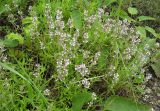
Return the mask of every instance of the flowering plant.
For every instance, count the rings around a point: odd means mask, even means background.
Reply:
[[[7,53],[9,58],[8,62],[19,64],[17,65],[13,65],[15,70],[21,71],[26,76],[19,76],[28,81],[37,91],[40,96],[45,97],[54,104],[58,108],[70,107],[72,97],[75,95],[86,91],[92,93],[91,97],[93,97],[87,106],[89,108],[93,106],[94,102],[101,102],[105,97],[118,92],[123,88],[126,92],[130,92],[134,93],[139,91],[137,86],[140,85],[144,82],[144,75],[145,67],[150,60],[151,57],[155,54],[158,47],[155,39],[150,39],[143,35],[138,26],[137,27],[126,19],[123,20],[114,18],[110,13],[106,12],[105,7],[97,8],[94,10],[90,10],[86,8],[68,9],[68,7],[57,7],[58,3],[56,5],[43,2],[39,5],[40,8],[29,6],[29,15],[25,17],[21,17],[22,21],[21,34],[22,36],[17,37],[18,34],[11,34],[15,36],[6,38],[12,42],[16,41],[15,47],[10,47],[5,50],[5,42],[2,42],[2,46],[0,43],[0,57],[4,62],[8,58],[3,54]],[[40,95],[42,91],[39,91],[38,88],[42,89],[44,94]],[[83,93],[87,98],[88,93]],[[6,72],[1,68],[2,72]],[[21,74],[15,72],[19,75]],[[136,87],[135,84],[138,84]],[[14,72],[16,71],[10,70]]]

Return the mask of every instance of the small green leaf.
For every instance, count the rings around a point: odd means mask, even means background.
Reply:
[[[106,102],[104,108],[104,110],[102,111],[151,111],[151,108],[148,106],[141,104],[135,102],[123,97],[115,96],[111,96]]]
[[[131,15],[134,15],[138,13],[138,10],[136,8],[130,7],[129,6],[128,11]]]
[[[71,11],[71,18],[72,16],[74,26],[79,29],[82,27],[82,20],[80,11],[76,10],[75,9],[72,13]]]
[[[142,74],[137,75],[134,79],[134,83],[140,84],[141,83],[144,81],[144,75]]]
[[[145,29],[155,36],[156,37],[157,37],[157,33],[156,32],[153,28],[146,26]]]
[[[23,25],[32,23],[33,19],[32,17],[25,17],[22,21],[22,23]]]
[[[138,17],[139,21],[151,20],[155,20],[155,18],[148,16],[140,16]]]
[[[7,35],[7,39],[16,40],[20,43],[18,44],[22,44],[20,45],[24,44],[24,39],[21,35],[16,33],[17,34],[11,33]]]
[[[80,93],[76,95],[72,98],[72,110],[75,111],[81,111],[81,109],[85,103],[89,102],[92,98],[91,97],[91,93],[87,92],[84,92]]]

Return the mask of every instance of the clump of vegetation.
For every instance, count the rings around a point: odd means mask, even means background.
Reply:
[[[142,24],[145,25],[149,25],[151,27],[155,28],[155,31],[156,29],[159,33],[160,29],[159,31],[160,27],[159,29],[160,21],[160,15],[159,17],[160,13],[160,8],[159,10],[160,1],[158,0],[153,0],[155,1],[151,0],[125,0],[124,3],[125,3],[124,6],[126,8],[129,6],[136,7],[138,9],[139,15],[144,15],[151,16],[157,19],[154,21],[146,21]]]
[[[16,30],[7,34],[0,42],[0,46],[1,50],[0,55],[1,60],[0,64],[1,76],[0,92],[1,98],[2,110],[44,110],[55,111],[64,110],[68,111],[72,110],[76,111],[85,110],[110,110],[111,107],[103,104],[107,97],[114,95],[120,95],[129,97],[136,101],[143,90],[141,87],[145,79],[144,74],[146,66],[150,61],[151,58],[156,55],[159,47],[156,43],[156,39],[151,39],[146,36],[146,29],[156,37],[158,36],[151,27],[145,27],[135,26],[130,18],[122,19],[113,15],[114,12],[106,12],[106,5],[102,5],[104,2],[92,1],[94,2],[85,1],[87,2],[69,0],[63,1],[46,2],[42,0],[33,5],[28,7],[28,15],[24,17],[22,12],[20,18],[21,25],[16,25]],[[130,7],[128,10],[130,14],[136,14],[136,9]],[[119,97],[116,101],[125,101],[125,99],[119,100]],[[137,106],[129,102],[131,104],[137,109]],[[115,13],[119,16],[118,12]],[[148,109],[145,111],[149,111],[149,107]]]

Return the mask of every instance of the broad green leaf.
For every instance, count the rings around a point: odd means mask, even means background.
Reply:
[[[128,20],[126,21],[133,22],[137,22],[135,20],[128,16],[124,17],[124,18]]]
[[[148,16],[139,16],[138,19],[140,21],[151,20],[155,20],[155,18]]]
[[[5,46],[6,47],[14,47],[18,46],[19,42],[17,40],[7,39],[3,41],[3,43]]]
[[[135,20],[128,16],[128,15],[124,10],[120,10],[119,15],[121,18],[126,19],[130,22],[137,22]]]
[[[72,110],[75,111],[81,111],[81,109],[85,103],[89,102],[92,98],[91,97],[91,93],[87,92],[81,92],[83,93],[79,93],[72,98]]]
[[[138,26],[137,28],[136,26],[136,30],[138,31],[138,34],[139,32],[142,38],[146,38],[146,31],[144,27],[142,27]]]
[[[74,26],[79,29],[82,27],[82,23],[81,12],[77,10],[73,10],[75,11],[71,12],[71,18],[72,16]]]
[[[121,9],[119,13],[119,15],[124,16],[128,16],[127,12]]]
[[[24,39],[21,35],[16,33],[17,34],[11,33],[7,35],[7,39],[16,40],[20,43],[18,44],[22,44],[20,45],[24,44]]]
[[[145,29],[155,36],[156,37],[157,37],[157,33],[156,32],[153,28],[146,26]]]
[[[156,75],[156,76],[160,78],[160,60],[156,60],[154,63],[154,64],[151,65]]]
[[[134,15],[138,13],[138,10],[136,8],[130,7],[129,6],[128,11],[131,15]]]
[[[106,102],[104,108],[104,110],[102,111],[151,111],[151,108],[148,106],[141,104],[138,103],[130,100],[126,98],[117,96],[111,96]]]

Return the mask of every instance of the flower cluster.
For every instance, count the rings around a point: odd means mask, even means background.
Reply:
[[[55,27],[53,19],[51,15],[51,8],[49,4],[46,4],[45,9],[45,16],[47,20],[48,28],[49,31],[48,32],[51,39],[53,39],[54,34],[53,31],[54,27]]]
[[[79,30],[77,29],[73,36],[72,41],[71,39],[70,44],[73,48],[77,46],[78,45],[78,41],[77,40],[79,36]]]
[[[80,73],[83,77],[89,74],[89,72],[88,68],[86,68],[85,64],[80,64],[82,65],[77,65],[75,66],[75,70]]]
[[[56,19],[55,22],[57,31],[59,29],[61,32],[65,27],[65,25],[63,20],[61,19],[63,18],[62,11],[61,10],[57,10],[56,13]]]
[[[50,91],[49,89],[46,89],[43,91],[44,95],[49,96],[51,92]]]
[[[81,83],[85,88],[89,88],[92,83],[92,78],[98,77],[102,77],[103,74],[106,79],[111,79],[113,84],[118,84],[119,81],[122,75],[123,76],[122,72],[132,76],[138,74],[138,69],[142,67],[148,60],[151,54],[150,50],[150,46],[144,45],[145,44],[139,33],[137,31],[127,20],[116,20],[109,16],[109,14],[105,12],[103,8],[99,8],[97,11],[90,15],[86,9],[82,15],[83,24],[81,29],[78,29],[75,25],[74,17],[70,16],[66,17],[63,17],[63,12],[59,7],[55,12],[55,17],[52,11],[50,4],[46,4],[44,13],[45,17],[45,28],[47,34],[50,39],[44,38],[39,41],[40,48],[47,52],[49,52],[44,44],[47,44],[46,41],[50,41],[51,45],[57,50],[51,54],[56,62],[55,66],[57,74],[54,76],[56,80],[60,80],[60,82],[67,82],[74,78],[75,81],[80,81],[76,83]],[[37,35],[36,30],[38,28],[37,23],[38,19],[35,12],[33,14],[33,21],[34,29],[30,28],[32,29],[31,35]],[[39,75],[35,73],[35,76]],[[101,70],[98,69],[100,66]],[[41,40],[46,40],[45,42]],[[126,70],[126,66],[128,67]]]
[[[92,28],[92,26],[95,22],[99,22],[101,25],[102,30],[103,28],[103,33],[108,34],[117,42],[115,46],[114,42],[114,47],[116,46],[116,50],[114,49],[111,53],[115,59],[120,58],[121,58],[124,63],[124,59],[127,65],[128,61],[132,60],[132,57],[136,57],[141,56],[141,61],[143,61],[144,53],[137,53],[138,47],[141,41],[140,36],[134,28],[130,26],[130,23],[126,20],[121,20],[117,21],[111,18],[107,18],[106,20],[102,21],[103,16],[106,16],[103,9],[98,9],[97,14],[94,14],[89,16],[87,11],[84,11],[84,18],[85,28],[88,29]],[[76,58],[76,54],[82,51],[84,60],[88,60],[92,54],[88,50],[81,48],[81,44],[88,44],[89,38],[89,34],[86,29],[84,33],[79,30],[80,29],[76,29],[70,34],[65,32],[65,26],[70,28],[70,29],[74,28],[73,22],[73,18],[69,18],[67,23],[64,22],[63,19],[62,11],[57,9],[56,13],[55,28],[55,34],[58,38],[59,45],[62,47],[62,51],[61,51],[58,59],[57,60],[57,70],[60,80],[64,80],[67,75],[69,74],[68,69],[68,65],[72,63],[70,59],[72,59]],[[92,67],[93,66],[97,64],[98,60],[101,55],[101,51],[98,51],[94,56],[90,64],[87,63],[88,66],[84,63],[79,65],[75,65],[75,71],[79,73],[81,76],[81,83],[82,83],[84,87],[89,88],[90,84],[90,82],[87,78],[90,74],[90,70],[86,67]],[[114,65],[110,63],[109,73],[108,71],[109,76],[113,77],[114,84],[115,83],[117,83],[119,79],[120,75],[117,71],[121,66],[116,66],[116,70]],[[100,29],[96,28],[94,30],[94,34],[96,37],[100,37],[98,30]],[[123,44],[120,48],[119,45],[119,41],[123,42],[124,46]],[[108,36],[105,36],[106,41],[108,38],[109,40]],[[79,41],[81,36],[82,36],[82,40],[80,41]],[[134,68],[130,68],[131,71]],[[111,47],[112,50],[112,45]],[[145,55],[148,56],[150,55]],[[112,44],[112,40],[111,43]]]
[[[33,76],[37,77],[36,78],[40,76],[40,72],[39,74],[40,70],[41,67],[40,64],[36,63],[35,66],[34,73],[33,71]]]
[[[37,13],[35,11],[31,11],[31,14],[33,17],[32,21],[33,27],[30,28],[29,31],[32,41],[33,40],[40,35],[39,31],[38,30],[38,20]]]
[[[86,50],[85,52],[83,49],[83,58],[86,59],[88,58],[91,52]]]
[[[92,65],[96,65],[101,53],[99,52],[97,52],[94,57],[93,62],[92,60]]]
[[[90,81],[87,79],[85,78],[82,80],[82,84],[85,88],[89,88],[90,86]]]
[[[4,62],[7,60],[7,55],[4,54],[4,51],[7,49],[5,49],[3,44],[0,44],[0,60]]]
[[[83,38],[83,42],[85,43],[89,42],[88,41],[89,36],[88,33],[84,33]]]
[[[68,59],[63,58],[59,58],[57,61],[57,68],[56,66],[58,74],[58,79],[62,81],[66,79],[65,78],[68,74],[68,65],[70,64],[70,60]]]

